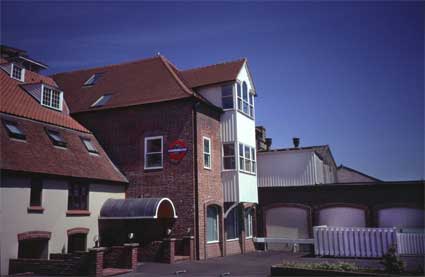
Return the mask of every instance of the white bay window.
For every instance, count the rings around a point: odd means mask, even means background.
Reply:
[[[255,148],[239,143],[239,167],[242,172],[246,172],[254,174],[256,173],[256,163],[255,152]]]
[[[232,141],[232,143],[224,143],[223,146],[223,169],[226,170],[232,170],[236,168],[235,165],[236,164],[235,159],[235,145]]]
[[[246,82],[244,81],[241,85],[238,81],[237,86],[237,96],[238,110],[244,114],[252,118],[254,117],[254,94],[252,91],[248,91],[248,87]]]

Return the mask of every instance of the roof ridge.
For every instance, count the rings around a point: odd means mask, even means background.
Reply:
[[[184,70],[180,70],[183,72],[187,72],[196,70],[203,69],[219,65],[223,65],[231,63],[234,63],[242,61],[246,61],[248,59],[246,58],[240,58],[240,59],[229,61],[227,61],[219,63],[212,64],[204,66],[197,67]]]
[[[352,168],[342,164],[336,168],[340,169],[338,168],[344,168],[351,171],[359,174],[372,179],[379,182],[381,182],[383,181],[375,177],[360,171]]]
[[[122,62],[121,63],[111,64],[103,66],[98,66],[89,68],[73,70],[71,71],[67,71],[51,74],[53,75],[49,75],[49,77],[53,78],[52,76],[60,75],[64,74],[68,74],[77,72],[88,71],[98,69],[104,69],[118,66],[122,66],[132,64],[141,62],[148,61],[160,58],[160,56],[155,56],[147,58],[130,61]]]
[[[159,55],[159,57],[162,62],[166,68],[169,72],[180,87],[187,93],[191,96],[194,96],[195,94],[194,92],[190,90],[187,86],[176,73],[171,67],[171,66],[168,61],[169,60],[164,57],[165,56]]]

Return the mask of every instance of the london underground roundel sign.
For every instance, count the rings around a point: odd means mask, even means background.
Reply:
[[[174,141],[169,145],[168,152],[170,159],[175,161],[179,161],[184,158],[185,154],[186,156],[187,148],[186,143],[182,140],[178,139]]]

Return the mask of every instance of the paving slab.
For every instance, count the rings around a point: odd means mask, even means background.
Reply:
[[[121,276],[181,276],[183,277],[196,276],[202,277],[207,276],[227,276],[231,277],[236,276],[270,276],[270,266],[276,264],[281,263],[285,261],[314,263],[327,262],[333,263],[338,262],[351,262],[363,267],[378,268],[383,268],[380,264],[380,259],[342,259],[313,257],[309,256],[304,253],[293,253],[277,251],[255,251],[257,252],[248,253],[244,255],[238,255],[215,258],[201,261],[187,261],[174,264],[148,263],[143,263],[139,264],[135,272]],[[424,261],[423,257],[407,257],[403,258],[407,263],[408,269],[415,270],[419,267],[424,265]]]

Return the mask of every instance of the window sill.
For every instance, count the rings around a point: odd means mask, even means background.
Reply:
[[[230,242],[235,241],[239,241],[239,238],[234,238],[232,239],[228,239],[225,241]]]
[[[68,210],[67,212],[66,210],[66,215],[69,216],[90,216],[91,214],[91,212],[87,210]]]
[[[222,169],[223,172],[234,172],[238,170],[235,169]]]
[[[253,239],[253,236],[251,236],[247,237],[244,239],[249,240]]]
[[[238,112],[243,115],[252,120],[255,120],[255,118],[244,112],[238,109],[237,110]]]
[[[144,170],[146,171],[150,171],[161,170],[164,168],[162,167],[150,167],[146,168],[145,166]]]
[[[27,209],[28,213],[42,213],[44,212],[44,208],[41,206],[29,206]]]
[[[218,239],[217,241],[207,241],[207,244],[218,244],[219,243]]]
[[[211,167],[205,167],[204,165],[204,169],[207,170],[211,171],[212,170]]]
[[[242,170],[239,170],[239,172],[249,175],[256,176],[256,173],[254,173]]]

